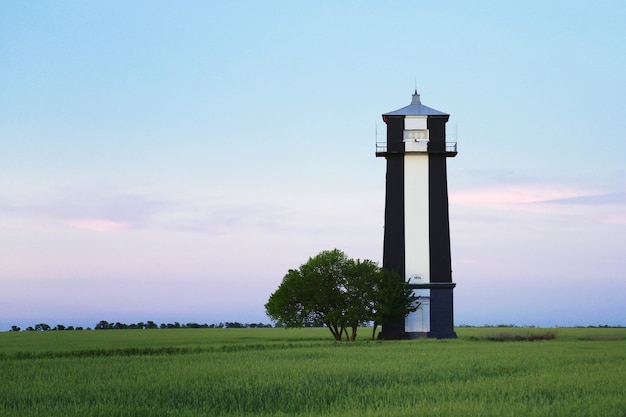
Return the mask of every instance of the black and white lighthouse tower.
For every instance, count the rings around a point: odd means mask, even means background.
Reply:
[[[456,284],[452,282],[449,220],[446,159],[457,155],[456,143],[446,142],[446,124],[450,115],[423,105],[416,90],[409,105],[382,115],[387,127],[387,141],[376,145],[376,155],[386,159],[386,186],[383,267],[398,272],[400,276],[409,281],[412,289],[420,298],[420,308],[405,319],[391,323],[383,323],[381,337],[388,339],[410,337],[455,338],[453,314],[453,290]]]

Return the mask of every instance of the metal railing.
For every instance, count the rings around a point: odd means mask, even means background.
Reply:
[[[457,142],[446,142],[445,147],[446,145],[446,152],[451,152],[456,153],[457,151]]]
[[[446,142],[445,147],[445,152],[448,153],[457,153],[457,142]],[[376,154],[380,154],[388,152],[387,151],[387,143],[386,141],[384,142],[376,142]]]

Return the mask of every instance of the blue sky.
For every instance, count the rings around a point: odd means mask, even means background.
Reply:
[[[626,123],[624,99],[626,95],[626,4],[620,1],[438,2],[413,1],[371,2],[155,2],[0,2],[0,330],[39,323],[92,326],[100,320],[173,322],[266,321],[263,305],[286,273],[323,249],[341,248],[351,257],[382,261],[385,161],[375,157],[375,140],[386,135],[380,114],[406,106],[416,85],[425,105],[451,114],[447,135],[458,140],[459,155],[448,163],[456,324],[626,325],[626,168]]]

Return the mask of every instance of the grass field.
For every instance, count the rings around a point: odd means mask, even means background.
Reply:
[[[491,341],[487,339],[508,336],[546,333],[547,329],[458,328],[459,339],[370,342],[365,328],[356,343],[333,342],[327,329],[204,329],[14,332],[0,332],[0,417],[46,416],[430,416],[626,416],[626,329],[555,329],[556,339],[537,341]]]

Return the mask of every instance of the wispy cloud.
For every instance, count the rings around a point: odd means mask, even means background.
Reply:
[[[564,200],[589,195],[590,191],[571,186],[535,184],[504,184],[496,186],[477,188],[472,188],[450,193],[450,203],[455,204],[474,206],[483,206],[502,207],[516,205],[538,203],[549,201]]]
[[[35,188],[9,193],[10,199],[6,199],[0,203],[0,211],[12,216],[17,216],[37,219],[50,225],[59,224],[73,228],[98,232],[112,232],[147,227],[155,216],[172,206],[169,201],[149,193],[132,191],[109,187],[89,187],[79,188],[55,187],[48,189],[39,189]]]
[[[166,229],[179,231],[213,235],[223,235],[235,233],[242,231],[255,231],[274,232],[282,228],[289,215],[284,208],[261,202],[254,203],[237,201],[223,202],[210,202],[196,202],[192,205],[183,204],[182,202],[178,205],[160,213],[154,218],[153,226]]]
[[[125,230],[132,228],[132,225],[123,222],[113,221],[105,219],[76,219],[74,220],[70,220],[63,222],[67,225],[74,228],[98,232],[113,232]]]
[[[532,183],[522,184],[503,184],[495,186],[470,188],[450,193],[450,203],[469,206],[489,206],[493,208],[510,208],[514,206],[521,208],[527,205],[540,204],[579,205],[626,205],[626,192],[608,192],[601,190],[562,184],[536,184]]]
[[[243,190],[226,193],[212,193],[205,190],[134,190],[111,187],[86,187],[82,188],[57,188],[24,192],[12,195],[11,203],[0,201],[0,211],[9,215],[38,220],[38,224],[57,225],[86,231],[111,233],[145,229],[220,236],[231,235],[247,236],[253,234],[304,234],[309,235],[322,231],[337,233],[355,228],[362,217],[370,214],[368,209],[374,196],[339,193],[317,194],[308,190],[295,194],[287,192],[264,193]]]
[[[478,210],[492,222],[496,221],[500,214],[509,218],[513,212],[563,216],[573,216],[607,224],[620,225],[626,224],[626,192],[606,192],[597,188],[585,187],[554,183],[542,184],[531,183],[517,183],[494,186],[470,188],[450,193],[450,203],[460,208],[464,207],[471,209]]]
[[[608,193],[585,195],[575,197],[563,198],[541,201],[541,203],[556,204],[592,205],[613,205],[622,206],[626,205],[626,192],[620,192],[618,193]]]

